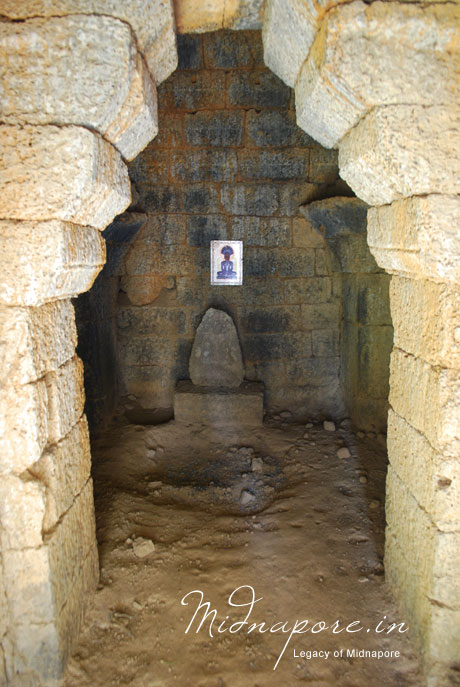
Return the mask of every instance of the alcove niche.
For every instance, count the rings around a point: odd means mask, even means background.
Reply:
[[[294,93],[264,65],[261,35],[258,31],[224,31],[179,36],[179,67],[159,89],[159,135],[129,164],[133,204],[104,231],[108,261],[91,290],[75,299],[79,336],[78,352],[85,364],[86,413],[93,431],[105,428],[116,412],[134,423],[154,423],[172,418],[175,382],[188,376],[188,361],[196,329],[208,307],[220,308],[230,314],[236,324],[244,358],[247,379],[265,383],[264,411],[271,416],[287,411],[299,421],[348,418],[358,430],[381,432],[386,430],[389,364],[393,336],[389,306],[389,276],[377,265],[368,248],[366,226],[367,207],[338,176],[337,151],[325,149],[295,125]],[[244,241],[244,284],[238,288],[209,285],[209,242],[220,239]]]
[[[293,566],[301,577],[306,559],[311,559],[311,573],[301,578],[308,587],[331,579],[331,599],[343,599],[344,579],[356,589],[339,610],[345,614],[361,604],[375,610],[388,600],[382,583],[389,361],[394,336],[389,308],[389,276],[378,267],[367,246],[367,207],[338,175],[337,151],[324,148],[296,126],[294,93],[264,65],[260,31],[222,31],[178,36],[179,68],[158,88],[159,134],[129,165],[133,201],[129,209],[104,230],[108,259],[91,290],[75,299],[78,333],[78,353],[84,363],[87,418],[91,429],[96,516],[101,572],[101,594],[83,629],[69,668],[68,686],[83,667],[98,684],[101,656],[113,656],[113,666],[103,679],[126,677],[125,651],[132,651],[129,638],[117,651],[109,636],[94,648],[90,629],[102,622],[97,614],[105,608],[131,619],[133,601],[140,614],[161,602],[148,587],[157,583],[167,601],[184,588],[183,571],[196,575],[214,566],[207,588],[218,594],[221,573],[240,566],[245,575],[260,574],[250,564],[255,548],[247,541],[239,562],[207,553],[208,539],[216,550],[238,548],[239,532],[271,531],[265,575],[259,576],[262,591],[273,585],[278,565]],[[189,359],[198,325],[209,308],[222,310],[233,318],[241,347],[246,379],[264,384],[264,426],[253,431],[230,424],[203,428],[179,427],[174,423],[174,396],[177,382],[189,378]],[[210,285],[210,241],[243,241],[244,277],[242,286]],[[157,628],[168,626],[176,637],[181,620],[168,610],[143,624],[142,636],[162,642]],[[190,554],[175,549],[195,526],[202,532]],[[390,662],[378,680],[396,680],[397,666]],[[378,677],[371,667],[363,672],[363,686]],[[135,601],[122,590],[129,574]],[[140,636],[126,620],[139,654]],[[131,675],[149,675],[147,666],[136,666]],[[279,550],[283,540],[300,556]],[[298,482],[310,485],[304,492],[292,492]],[[305,541],[305,527],[316,531]],[[292,666],[282,664],[288,680]],[[368,594],[362,594],[365,582],[370,582]],[[295,542],[289,532],[301,533]],[[322,597],[315,595],[316,609]]]

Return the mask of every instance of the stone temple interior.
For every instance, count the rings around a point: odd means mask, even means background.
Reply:
[[[450,687],[460,684],[460,19],[460,6],[452,1],[231,0],[0,0],[1,92],[0,238],[5,263],[0,278],[0,685],[7,687],[189,687],[251,687],[310,684],[320,687]]]

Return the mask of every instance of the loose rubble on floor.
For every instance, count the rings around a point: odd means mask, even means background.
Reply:
[[[348,422],[295,424],[287,411],[266,419],[263,428],[235,434],[211,427],[187,426],[172,422],[157,426],[117,425],[93,442],[94,476],[101,573],[99,589],[87,612],[85,624],[67,670],[64,687],[109,687],[116,684],[137,687],[264,687],[308,683],[317,687],[422,686],[416,655],[407,633],[374,631],[391,623],[404,622],[384,585],[383,549],[384,527],[385,436],[352,432]],[[279,627],[307,619],[311,625],[340,621],[340,628],[359,620],[362,632],[307,632],[293,635],[275,670],[273,670],[288,636]],[[244,620],[249,607],[230,607],[229,596],[240,587],[233,600],[247,604],[253,588],[256,600],[249,620],[279,631],[228,632],[227,625]],[[212,638],[208,632],[209,618],[197,632],[199,620],[186,632],[198,604],[198,589],[217,612]],[[393,657],[367,658],[352,653],[362,650],[388,652]]]

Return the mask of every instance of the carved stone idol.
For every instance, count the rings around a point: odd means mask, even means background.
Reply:
[[[205,314],[197,330],[189,362],[189,371],[191,379],[194,385],[218,388],[235,388],[240,386],[244,377],[244,369],[240,346],[236,329],[231,317],[223,311],[210,308]]]

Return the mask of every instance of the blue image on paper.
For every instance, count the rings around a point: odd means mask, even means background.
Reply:
[[[233,270],[234,265],[232,260],[230,260],[231,255],[233,255],[234,251],[232,247],[227,245],[222,248],[221,252],[225,258],[221,263],[221,269],[217,273],[217,279],[237,279],[237,273]]]

